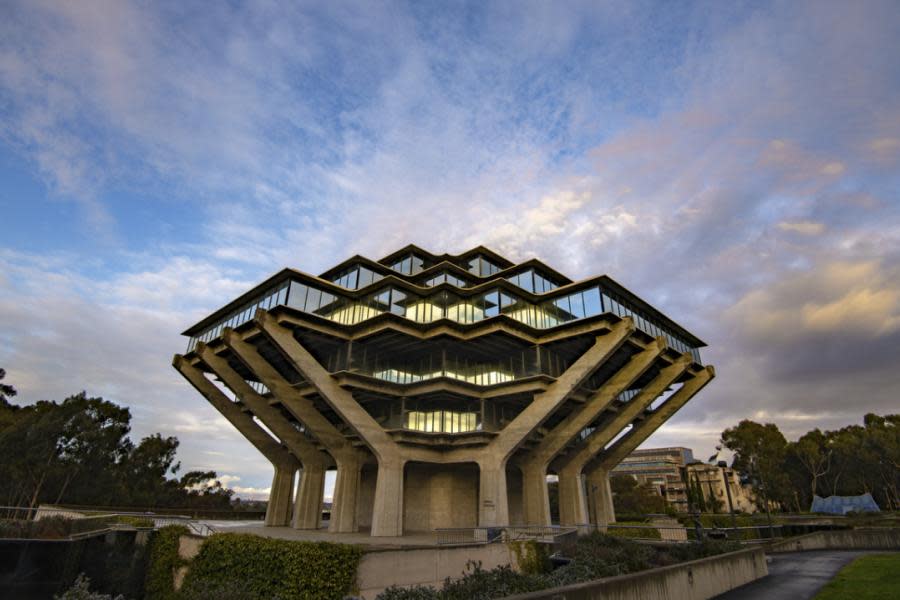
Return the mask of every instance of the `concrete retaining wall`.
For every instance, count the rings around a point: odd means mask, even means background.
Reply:
[[[900,550],[900,528],[885,528],[883,529],[866,529],[823,531],[804,535],[772,543],[767,546],[767,551],[771,553],[834,549],[856,550],[873,549]]]
[[[609,578],[536,592],[507,597],[506,600],[705,600],[760,578],[768,574],[764,551],[760,548],[753,548],[726,554],[633,574]]]
[[[484,545],[443,548],[424,548],[377,551],[368,552],[363,555],[357,572],[357,584],[359,588],[359,595],[365,600],[372,600],[383,590],[398,582],[403,582],[404,587],[416,585],[428,585],[440,588],[447,577],[458,578],[465,572],[468,561],[481,561],[483,568],[487,570],[504,565],[515,565],[515,558],[504,543]]]

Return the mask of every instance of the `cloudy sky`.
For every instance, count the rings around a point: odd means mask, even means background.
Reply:
[[[63,398],[82,389],[132,408],[135,437],[157,432],[180,437],[183,468],[215,469],[242,493],[268,488],[270,467],[170,366],[171,356],[186,346],[178,332],[284,265],[317,274],[353,253],[379,257],[411,241],[439,253],[485,244],[517,261],[537,255],[575,279],[606,272],[708,341],[704,361],[715,365],[719,377],[650,441],[688,446],[707,457],[722,429],[746,417],[777,423],[791,438],[810,428],[858,422],[866,411],[900,412],[900,13],[898,2],[667,2],[317,3],[286,10],[281,3],[11,2],[0,4],[0,360],[23,402]]]

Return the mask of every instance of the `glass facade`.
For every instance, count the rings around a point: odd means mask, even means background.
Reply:
[[[252,319],[258,308],[271,309],[278,305],[285,305],[345,325],[354,325],[382,314],[390,313],[421,323],[428,323],[443,319],[447,319],[464,324],[476,323],[496,316],[503,315],[537,329],[547,329],[576,320],[609,312],[621,317],[628,316],[633,318],[637,328],[654,337],[663,336],[671,347],[680,352],[690,352],[696,362],[700,363],[699,351],[651,318],[647,317],[620,297],[596,286],[553,299],[532,303],[498,289],[471,297],[463,297],[444,290],[425,296],[418,296],[396,288],[388,287],[358,299],[351,299],[328,292],[295,280],[280,284],[264,292],[259,299],[249,302],[189,341],[188,351],[192,350],[198,341],[208,342],[220,336],[224,327],[235,327]]]
[[[449,272],[442,272],[426,281],[425,285],[429,287],[433,287],[443,283],[448,283],[458,288],[468,287],[468,282]]]
[[[395,263],[391,265],[392,269],[400,273],[408,275],[415,275],[427,268],[426,261],[422,258],[415,254],[412,253],[402,258],[398,259]]]
[[[511,282],[519,287],[532,293],[539,294],[548,292],[558,287],[556,284],[544,277],[533,269],[531,269],[507,278]]]
[[[476,412],[459,412],[444,410],[437,410],[428,412],[416,411],[407,412],[404,427],[410,430],[433,433],[463,433],[481,430],[480,415]]]
[[[480,255],[470,259],[468,266],[468,271],[480,277],[486,277],[494,274],[500,271],[502,269]]]
[[[358,289],[363,288],[373,283],[383,279],[383,275],[375,272],[361,265],[357,265],[347,270],[332,278],[331,281],[347,289]]]

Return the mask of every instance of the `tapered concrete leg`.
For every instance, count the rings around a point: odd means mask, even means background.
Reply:
[[[580,472],[573,469],[562,469],[559,474],[559,495],[560,525],[570,526],[587,524],[589,520],[582,476]]]
[[[604,529],[607,524],[615,522],[615,513],[609,477],[609,473],[604,470],[595,470],[588,474],[587,478],[588,496],[590,503],[592,523],[596,524],[599,528]]]
[[[301,472],[300,480],[297,490],[294,508],[292,526],[296,529],[318,529],[321,524],[322,507],[325,478],[325,468],[320,466],[304,467]]]
[[[479,527],[504,526],[509,526],[509,513],[505,461],[501,463],[479,463],[480,472],[479,495],[479,516],[478,523]]]
[[[337,459],[337,472],[329,531],[335,533],[349,533],[358,531],[357,506],[361,473],[361,463],[358,457],[353,456]]]
[[[371,536],[389,537],[402,535],[403,529],[404,462],[400,460],[383,460],[379,461],[376,483],[372,522]]]
[[[525,523],[529,525],[551,525],[551,520],[548,488],[546,481],[546,466],[531,464],[523,464],[521,468],[523,475],[523,506]]]
[[[297,468],[293,466],[276,466],[267,507],[265,526],[288,526],[291,520],[293,481]]]

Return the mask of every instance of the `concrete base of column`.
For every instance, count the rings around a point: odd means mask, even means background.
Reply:
[[[605,531],[606,525],[615,522],[615,514],[611,489],[608,472],[604,470],[597,470],[587,474],[587,484],[591,515],[591,522],[597,525],[603,531]]]
[[[336,459],[337,467],[337,472],[329,527],[329,531],[335,533],[349,533],[358,531],[357,508],[361,470],[361,461],[356,457]]]
[[[524,520],[527,525],[551,525],[551,520],[548,487],[546,481],[546,467],[541,465],[525,464],[520,467],[523,475],[522,494],[523,498]]]
[[[588,524],[589,520],[582,476],[580,472],[564,469],[559,472],[559,497],[560,525],[569,526]]]
[[[291,520],[293,483],[297,468],[294,464],[289,466],[276,466],[266,513],[265,526],[288,526]]]
[[[480,472],[479,481],[479,516],[478,523],[479,527],[500,526],[509,526],[509,513],[505,464],[493,464],[479,463]]]
[[[325,469],[321,466],[305,466],[301,472],[294,508],[292,526],[296,529],[318,529],[321,524],[322,507],[325,478]]]
[[[394,537],[403,535],[403,518],[404,464],[401,460],[387,461],[383,460],[379,462],[375,490],[371,533],[372,537]]]

